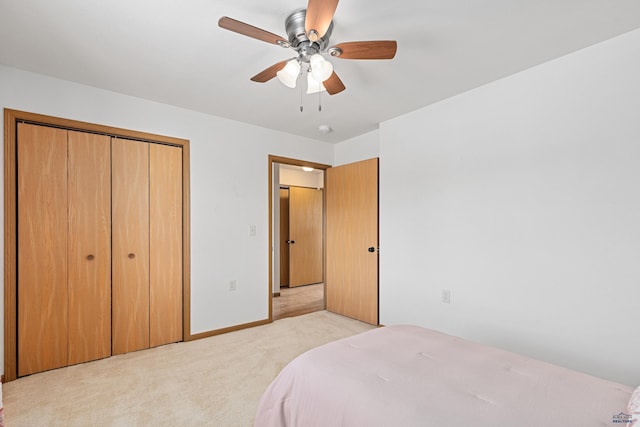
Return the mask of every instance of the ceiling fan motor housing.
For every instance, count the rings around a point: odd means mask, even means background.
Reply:
[[[299,54],[299,59],[304,62],[309,62],[309,58],[314,54],[325,51],[329,45],[329,41],[333,27],[333,21],[329,26],[324,36],[313,42],[308,39],[305,28],[306,9],[300,9],[289,15],[285,21],[285,25],[289,43]]]

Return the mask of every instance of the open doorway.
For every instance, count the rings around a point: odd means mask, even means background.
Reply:
[[[313,167],[324,171],[323,244],[323,280],[324,302],[323,307],[332,312],[375,325],[379,323],[379,288],[378,284],[379,246],[378,196],[379,192],[378,180],[379,158],[373,158],[334,167],[272,156],[269,156],[269,217],[269,286],[268,290],[269,320],[273,320],[273,295],[281,294],[279,283],[279,263],[274,262],[279,252],[279,222],[273,220],[280,217],[273,213],[279,208],[279,175],[281,167],[275,164]],[[276,272],[278,279],[274,280]]]
[[[325,309],[324,259],[324,171],[328,166],[290,159],[270,157],[270,223],[271,227],[270,240],[270,316],[272,320],[305,314]]]

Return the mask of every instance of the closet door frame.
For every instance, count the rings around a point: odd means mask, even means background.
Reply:
[[[4,369],[3,382],[17,379],[17,204],[17,123],[21,122],[54,127],[83,132],[95,133],[153,143],[182,147],[183,219],[183,310],[182,321],[183,341],[189,341],[197,338],[191,335],[190,320],[190,169],[189,140],[112,127],[4,108]]]

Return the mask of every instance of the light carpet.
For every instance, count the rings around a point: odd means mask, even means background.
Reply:
[[[266,388],[281,369],[296,356],[310,349],[334,340],[370,330],[373,326],[324,311],[297,317],[282,319],[266,325],[190,342],[173,344],[37,374],[3,384],[5,423],[11,427],[38,426],[252,426],[259,399]]]

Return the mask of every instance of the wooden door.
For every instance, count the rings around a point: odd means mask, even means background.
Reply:
[[[116,138],[112,138],[112,354],[119,354],[142,349],[149,348],[149,143]]]
[[[182,221],[182,149],[178,147],[150,143],[149,148],[150,239],[149,243],[150,253],[150,280],[149,285],[150,311],[150,346],[153,347],[182,340],[183,256],[182,251],[183,244]]]
[[[330,168],[326,172],[326,290],[327,310],[372,324],[378,325],[378,159],[372,159],[351,164]]]
[[[289,287],[323,282],[323,241],[322,237],[323,219],[323,191],[319,189],[296,187],[289,187],[289,237],[290,241],[289,248],[289,260],[290,266]]]
[[[68,240],[69,274],[68,278],[69,326],[69,365],[111,356],[111,179],[110,140],[109,136],[80,132],[68,131]]]
[[[67,365],[68,355],[67,224],[67,131],[43,126],[18,123],[17,162],[18,218],[18,372],[19,376],[56,368]]]
[[[280,188],[279,194],[280,196],[280,237],[280,286],[289,286],[289,268],[290,264],[289,259],[289,188]]]

